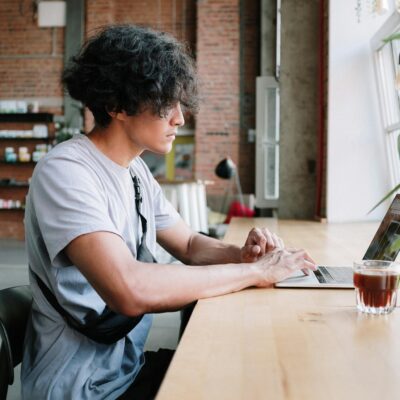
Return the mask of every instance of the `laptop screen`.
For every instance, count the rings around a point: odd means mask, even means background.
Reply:
[[[396,195],[396,196],[388,210],[363,258],[363,259],[376,260],[384,260],[395,261],[400,250],[400,195]]]

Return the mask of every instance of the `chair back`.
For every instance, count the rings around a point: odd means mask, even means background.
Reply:
[[[14,367],[18,365],[22,360],[24,338],[27,324],[31,309],[32,299],[31,291],[29,286],[19,286],[0,290],[0,400],[6,399],[8,388],[14,381]]]

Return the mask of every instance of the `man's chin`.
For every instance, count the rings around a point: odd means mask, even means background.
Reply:
[[[148,151],[149,151],[156,154],[162,155],[166,155],[171,152],[172,148],[172,145],[170,145],[162,148],[154,149],[148,149]]]

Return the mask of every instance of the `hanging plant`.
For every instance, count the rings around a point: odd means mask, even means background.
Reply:
[[[386,13],[389,9],[388,0],[356,0],[356,5],[355,9],[356,13],[357,21],[359,24],[361,21],[362,16],[363,12],[363,9],[366,9],[369,14],[372,15],[382,15]],[[364,2],[364,7],[363,5]]]

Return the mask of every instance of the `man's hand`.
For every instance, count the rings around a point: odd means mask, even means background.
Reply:
[[[276,249],[283,249],[284,245],[283,240],[275,234],[271,232],[266,228],[253,228],[249,233],[245,245],[241,249],[240,254],[242,262],[254,262],[268,253]]]
[[[259,287],[266,287],[272,284],[283,280],[291,275],[295,271],[300,269],[307,273],[311,270],[316,270],[317,268],[313,259],[309,256],[307,252],[303,250],[291,249],[279,249],[277,248],[258,260],[255,265],[261,271],[261,279],[259,284],[256,285]]]

